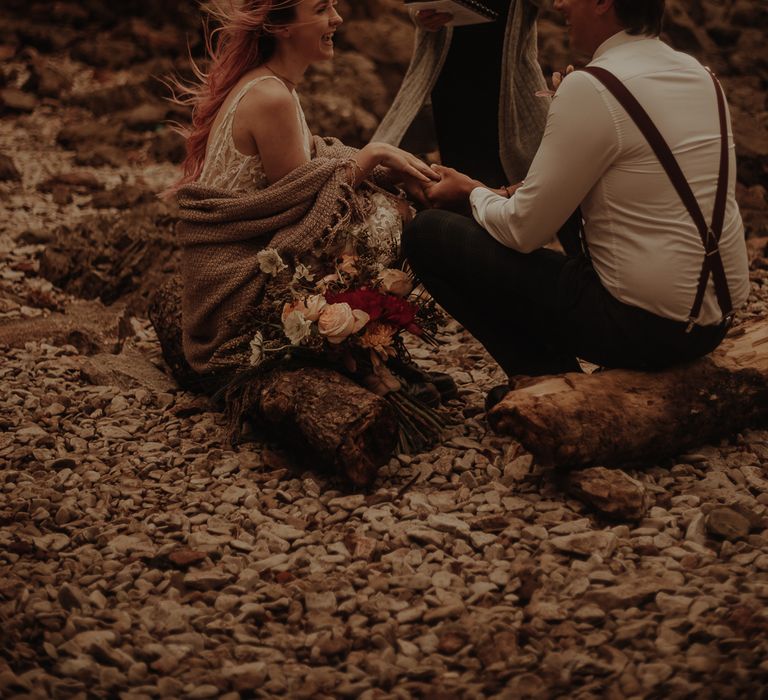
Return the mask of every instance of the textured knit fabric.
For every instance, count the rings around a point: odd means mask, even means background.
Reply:
[[[198,372],[218,371],[236,365],[241,358],[231,353],[243,342],[243,329],[248,313],[260,301],[265,281],[256,261],[256,255],[266,247],[273,247],[287,260],[295,259],[332,240],[337,232],[364,219],[371,207],[370,189],[365,184],[356,190],[349,185],[351,165],[356,151],[334,139],[314,138],[315,158],[269,187],[245,195],[195,184],[185,186],[178,193],[179,214],[178,236],[182,251],[182,317],[184,352],[191,366]]]
[[[541,140],[549,104],[549,99],[535,96],[536,92],[547,88],[537,57],[537,35],[535,23],[538,3],[531,0],[510,0],[503,51],[499,59],[502,63],[501,80],[499,92],[499,130],[500,158],[509,183],[517,182],[524,177]],[[417,30],[414,52],[402,85],[391,107],[374,135],[374,139],[398,145],[434,87],[442,69],[452,40],[453,28],[447,27],[437,32]]]

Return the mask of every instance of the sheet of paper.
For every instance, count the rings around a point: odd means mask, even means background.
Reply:
[[[494,21],[452,0],[420,0],[417,2],[410,2],[406,3],[407,7],[415,11],[420,10],[435,10],[441,12],[447,12],[453,14],[453,19],[449,25],[456,26],[484,23]]]

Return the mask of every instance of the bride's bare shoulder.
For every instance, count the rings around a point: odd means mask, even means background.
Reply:
[[[254,141],[259,151],[263,152],[267,146],[265,139],[279,138],[283,141],[299,139],[301,131],[297,117],[295,98],[283,82],[275,79],[264,79],[253,84],[242,97],[234,115],[233,132],[236,143],[248,137]]]
[[[290,91],[283,82],[273,76],[263,75],[246,82],[253,82],[242,98],[238,110],[253,115],[268,115],[275,110],[281,113],[287,110],[295,110],[294,99]]]

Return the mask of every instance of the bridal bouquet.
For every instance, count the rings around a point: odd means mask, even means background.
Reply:
[[[267,305],[272,307],[271,318],[265,318],[251,341],[250,365],[255,368],[267,361],[295,355],[302,350],[326,356],[331,360],[340,362],[350,374],[359,375],[369,389],[381,395],[400,389],[401,383],[385,363],[391,358],[409,359],[402,338],[404,332],[431,339],[438,317],[432,302],[424,302],[418,297],[409,301],[413,286],[410,276],[402,270],[390,268],[372,269],[358,255],[344,254],[336,261],[335,270],[319,278],[310,266],[301,263],[290,269],[275,249],[267,248],[258,254],[260,269],[271,278],[267,285]]]
[[[322,251],[304,262],[288,263],[275,248],[264,248],[257,256],[258,266],[267,279],[264,296],[254,313],[247,367],[240,378],[246,378],[281,364],[321,363],[336,367],[365,387],[384,398],[393,406],[401,427],[400,450],[405,451],[424,448],[441,432],[442,424],[436,412],[411,395],[409,382],[398,371],[411,365],[403,337],[409,333],[434,344],[434,335],[442,317],[431,298],[415,291],[412,277],[404,270],[384,266],[380,261],[395,259],[395,250],[385,251],[371,244],[368,237],[353,231],[340,255],[332,255]]]

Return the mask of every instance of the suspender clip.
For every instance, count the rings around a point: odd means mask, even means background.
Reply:
[[[697,319],[692,316],[688,318],[688,323],[686,327],[685,332],[686,334],[690,333],[693,329],[696,323]]]

